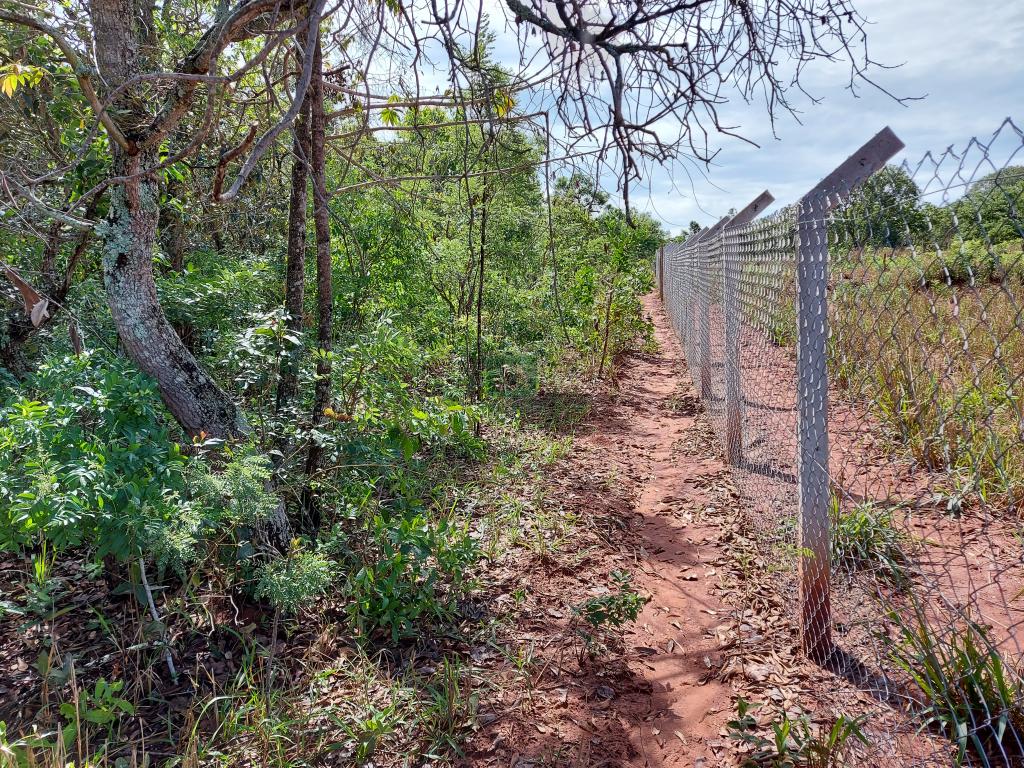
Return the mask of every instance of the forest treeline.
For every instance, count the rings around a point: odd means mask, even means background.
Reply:
[[[187,433],[161,400],[157,386],[126,354],[105,301],[99,262],[105,256],[97,240],[55,224],[40,237],[7,238],[11,285],[53,300],[37,328],[19,291],[8,289],[6,314],[0,541],[11,552],[48,544],[61,554],[77,547],[111,567],[142,558],[177,579],[207,562],[229,570],[232,581],[287,611],[331,588],[342,590],[361,631],[407,632],[422,606],[403,597],[444,580],[434,547],[453,547],[451,569],[463,568],[473,549],[432,512],[437,462],[483,460],[488,422],[511,417],[516,402],[567,377],[608,375],[619,352],[646,329],[637,307],[661,233],[652,220],[607,206],[607,196],[581,175],[555,178],[546,190],[541,143],[526,131],[459,125],[466,117],[434,108],[403,113],[394,138],[364,137],[358,164],[329,157],[319,169],[301,158],[308,124],[299,119],[292,148],[284,145],[268,159],[258,184],[227,213],[207,204],[211,173],[199,166],[165,172],[158,182],[159,225],[152,257],[160,303],[182,343],[238,408],[239,433],[226,437]],[[330,200],[320,221],[317,184],[355,189]],[[439,181],[364,186],[367,179],[415,175]],[[38,109],[40,94],[27,87],[15,94]],[[105,217],[112,202],[100,196],[94,214]],[[421,554],[406,559],[406,543]]]
[[[87,227],[40,209],[4,212],[9,224],[2,237],[4,324],[0,340],[0,544],[30,587],[8,603],[12,626],[43,626],[80,597],[66,566],[137,600],[140,618],[157,627],[150,654],[164,677],[178,685],[192,631],[183,616],[214,592],[273,624],[274,632],[315,606],[328,610],[356,644],[385,645],[432,634],[460,621],[482,551],[470,488],[495,460],[493,437],[526,427],[521,413],[549,392],[582,391],[613,375],[617,355],[649,334],[638,297],[651,287],[651,262],[663,235],[652,219],[640,213],[627,217],[588,176],[550,170],[543,135],[513,122],[493,119],[504,73],[481,56],[477,74],[490,99],[483,107],[393,107],[382,118],[387,131],[360,132],[360,116],[344,117],[346,97],[328,94],[320,56],[300,112],[229,207],[210,198],[224,176],[224,152],[161,166],[134,189],[99,184],[119,171],[112,140],[95,133],[84,155],[73,156],[89,126],[78,117],[87,107],[39,36],[8,39],[6,57],[21,56],[16,79],[5,81],[3,151],[42,173],[70,157],[72,163],[54,182],[66,196],[89,195]],[[47,707],[30,681],[21,691],[22,714],[9,733],[47,732],[18,748],[81,748],[83,726]],[[158,146],[162,159],[190,140],[192,115]],[[124,743],[94,736],[84,759],[124,754]],[[329,136],[352,135],[345,153],[328,152]],[[134,712],[141,701],[106,694]],[[152,275],[151,296],[132,269]]]

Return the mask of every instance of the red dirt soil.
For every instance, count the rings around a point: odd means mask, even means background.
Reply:
[[[596,395],[592,415],[577,433],[571,453],[548,476],[550,497],[578,518],[569,551],[534,556],[492,569],[495,591],[525,590],[528,596],[503,641],[534,656],[527,674],[507,663],[495,672],[499,680],[492,694],[482,694],[479,710],[482,727],[470,744],[464,766],[703,766],[732,765],[723,729],[733,710],[730,687],[715,676],[724,663],[722,640],[732,611],[725,604],[717,573],[726,560],[721,528],[702,520],[724,488],[726,470],[718,458],[692,450],[696,411],[680,348],[658,301],[649,295],[643,305],[653,322],[657,353],[633,353],[619,364],[617,392]],[[602,589],[615,569],[631,572],[636,590],[651,597],[637,621],[624,635],[622,647],[591,659],[580,653],[573,626],[573,607]]]

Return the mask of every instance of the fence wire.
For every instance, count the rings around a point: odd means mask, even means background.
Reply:
[[[1024,484],[1024,133],[1008,119],[991,137],[883,169],[866,181],[832,177],[816,194],[761,220],[709,229],[665,248],[657,266],[664,302],[683,345],[691,375],[735,475],[747,516],[780,594],[790,596],[806,647],[827,649],[817,661],[837,675],[830,701],[866,718],[862,729],[871,744],[857,747],[867,765],[1024,766],[1024,547],[1020,522]],[[810,273],[825,265],[819,297]],[[820,430],[828,442],[808,447]]]

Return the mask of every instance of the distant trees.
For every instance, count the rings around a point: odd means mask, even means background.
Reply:
[[[1024,237],[1024,166],[1009,166],[981,177],[970,186],[966,195],[952,206],[961,235],[966,239],[987,239],[995,244]]]
[[[949,248],[955,241],[984,241],[993,245],[1024,237],[1021,210],[1024,205],[1024,166],[1012,166],[983,176],[968,186],[963,197],[950,201],[930,202],[905,167],[889,165],[874,175],[834,219],[835,236],[838,241],[849,244],[896,248],[913,245],[923,248]]]

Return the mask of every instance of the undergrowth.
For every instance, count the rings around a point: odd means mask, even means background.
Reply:
[[[891,661],[909,677],[917,692],[917,707],[923,728],[933,728],[955,743],[957,764],[979,761],[983,766],[1013,766],[1024,757],[1024,681],[1020,659],[1009,659],[993,640],[989,629],[965,617],[947,624],[928,617],[924,608],[915,603],[907,614],[893,611],[889,617],[897,629],[896,639],[887,642]]]
[[[831,499],[831,555],[833,564],[843,570],[850,572],[866,572],[876,579],[898,586],[907,586],[910,578],[911,561],[906,552],[908,535],[895,526],[892,510],[870,502],[857,504],[849,509],[843,509],[839,496],[833,492]]]
[[[792,719],[786,712],[761,724],[755,714],[763,705],[749,702],[741,697],[737,701],[737,717],[727,723],[728,737],[739,744],[743,751],[741,761],[742,768],[840,768],[848,764],[846,759],[853,742],[868,743],[860,727],[866,722],[864,717],[850,718],[844,715],[837,716],[829,728],[814,727],[806,714]]]

